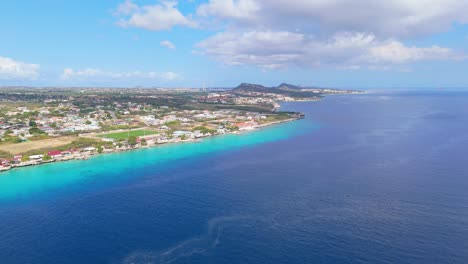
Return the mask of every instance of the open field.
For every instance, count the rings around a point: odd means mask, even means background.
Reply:
[[[157,134],[158,132],[151,130],[134,130],[130,131],[127,131],[115,133],[112,133],[100,135],[97,137],[106,138],[112,138],[116,140],[124,140],[128,138],[129,136],[132,137],[137,137],[147,135]]]
[[[71,143],[77,137],[60,137],[56,138],[52,138],[41,140],[34,141],[30,141],[22,143],[2,145],[0,145],[0,150],[9,152],[14,155],[26,152],[32,150],[40,149],[57,147],[65,145]]]

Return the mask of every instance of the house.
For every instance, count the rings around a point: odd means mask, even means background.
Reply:
[[[63,151],[62,154],[64,156],[68,156],[73,154],[79,152],[77,149],[68,149],[70,150]]]
[[[44,156],[45,155],[40,154],[38,155],[33,155],[29,156],[29,159],[33,161],[42,160]]]
[[[173,136],[176,137],[178,137],[185,136],[189,138],[192,137],[192,132],[188,131],[175,131],[174,133],[173,131]]]
[[[57,150],[52,150],[54,151],[50,151],[46,154],[49,156],[53,158],[58,158],[63,157],[63,153],[61,151]]]
[[[238,122],[240,123],[236,123],[235,126],[236,126],[240,129],[238,130],[249,130],[254,128],[257,124],[254,122]]]
[[[87,147],[83,149],[82,152],[91,153],[95,153],[97,150],[97,148],[93,147]]]

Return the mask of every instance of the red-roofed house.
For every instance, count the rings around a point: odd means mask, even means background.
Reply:
[[[47,154],[53,158],[55,158],[62,157],[63,155],[61,151],[57,150],[52,150],[54,151],[49,151]]]

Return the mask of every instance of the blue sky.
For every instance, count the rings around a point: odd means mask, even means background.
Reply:
[[[468,87],[468,18],[468,1],[440,0],[377,1],[367,0],[346,1],[298,0],[215,0],[197,1],[117,0],[85,1],[33,0],[11,0],[0,3],[0,85],[65,86],[143,86],[189,87],[212,86],[237,86],[241,81],[271,85],[287,82],[294,84],[336,87]]]

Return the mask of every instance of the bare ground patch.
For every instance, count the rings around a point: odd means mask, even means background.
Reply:
[[[32,141],[21,143],[4,145],[0,145],[0,150],[9,152],[14,155],[26,152],[32,150],[40,149],[57,147],[65,145],[71,143],[77,137],[59,137],[57,138],[51,138],[42,140]]]

